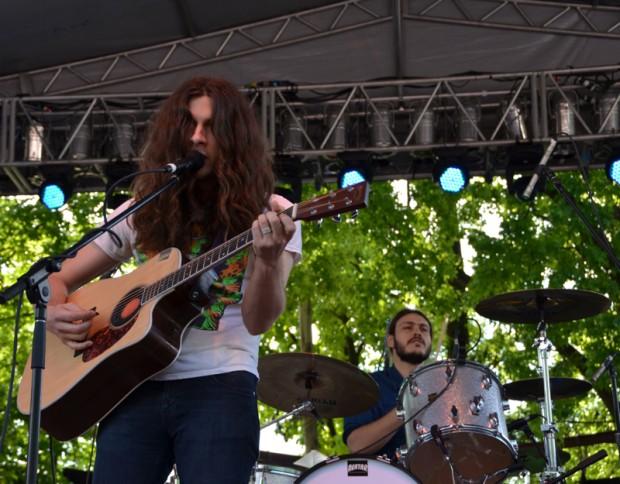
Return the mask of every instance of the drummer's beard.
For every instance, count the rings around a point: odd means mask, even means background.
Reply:
[[[394,350],[401,360],[410,364],[417,365],[423,362],[430,356],[431,350],[430,344],[427,349],[423,352],[418,351],[416,350],[408,352],[404,349],[406,348],[399,343],[396,339],[394,342]]]

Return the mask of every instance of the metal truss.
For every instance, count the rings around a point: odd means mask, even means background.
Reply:
[[[445,155],[467,159],[473,173],[501,172],[515,152],[531,152],[527,161],[538,152],[534,149],[555,136],[564,141],[562,169],[575,168],[575,162],[569,162],[572,140],[594,152],[620,148],[620,87],[618,66],[603,66],[598,68],[419,79],[314,85],[276,85],[242,89],[255,109],[266,137],[276,157],[276,169],[282,177],[299,176],[306,180],[333,179],[349,153],[355,153],[374,164],[376,179],[431,177],[434,164]],[[42,176],[58,167],[71,167],[78,191],[102,190],[120,169],[131,170],[136,159],[148,120],[168,93],[138,93],[121,95],[77,95],[0,98],[0,194],[35,193]],[[33,157],[28,143],[39,144],[40,151]],[[85,133],[89,144],[84,145]]]
[[[127,51],[111,55],[0,78],[0,92],[24,92],[20,87],[25,84],[33,87],[25,92],[44,95],[76,93],[162,74],[170,73],[252,54],[388,22],[392,19],[389,5],[383,0],[349,0],[339,3],[195,37],[177,40],[145,48]]]
[[[403,17],[408,20],[427,21],[448,24],[553,34],[616,39],[620,39],[620,7],[612,6],[594,6],[582,4],[539,0],[475,0],[471,1],[455,0],[407,0],[408,12]]]

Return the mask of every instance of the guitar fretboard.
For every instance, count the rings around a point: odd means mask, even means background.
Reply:
[[[142,304],[170,290],[175,288],[188,281],[194,277],[210,269],[218,264],[228,257],[242,250],[252,244],[253,238],[251,229],[248,229],[213,249],[189,261],[176,271],[172,272],[166,276],[152,284],[144,288],[141,299]],[[282,212],[290,215],[294,212],[295,204]]]

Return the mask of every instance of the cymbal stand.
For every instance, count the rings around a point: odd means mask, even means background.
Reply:
[[[260,427],[260,431],[272,425],[277,423],[290,417],[296,416],[304,412],[312,412],[314,409],[314,405],[310,400],[306,400],[294,408],[289,412],[279,417],[268,422]]]
[[[541,482],[559,475],[560,471],[557,464],[557,457],[555,437],[557,431],[553,419],[553,405],[551,397],[551,389],[548,359],[551,348],[551,342],[548,340],[546,332],[546,323],[544,317],[544,304],[545,300],[542,297],[537,300],[537,305],[540,312],[540,321],[537,327],[537,335],[534,345],[537,349],[538,357],[539,372],[542,377],[544,388],[544,397],[539,403],[541,407],[542,418],[541,428],[544,438],[544,445],[546,457],[546,463],[545,468],[541,476]]]

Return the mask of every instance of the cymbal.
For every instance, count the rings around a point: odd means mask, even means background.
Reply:
[[[507,399],[515,400],[536,401],[544,398],[544,386],[542,377],[511,382],[503,385]],[[592,384],[583,380],[572,378],[550,377],[551,398],[555,400],[578,396],[586,393],[592,388]]]
[[[507,293],[495,296],[482,301],[474,308],[479,314],[490,319],[510,323],[519,323],[536,324],[540,322],[541,310],[546,323],[553,323],[571,321],[593,316],[605,311],[611,306],[608,298],[595,292],[570,289],[534,289]]]
[[[518,460],[530,473],[535,474],[543,472],[545,467],[544,449],[542,443],[540,443],[540,449],[536,449],[531,443],[525,443],[523,444],[519,443]],[[571,457],[570,453],[558,448],[556,451],[558,465],[564,465]],[[540,455],[542,451],[544,455]]]
[[[377,385],[371,377],[351,364],[328,357],[309,353],[281,353],[264,356],[259,359],[258,368],[260,378],[257,388],[257,396],[260,401],[279,410],[290,411],[297,405],[305,401],[312,401],[319,416],[329,418],[351,416],[365,411],[378,401],[379,393]]]

